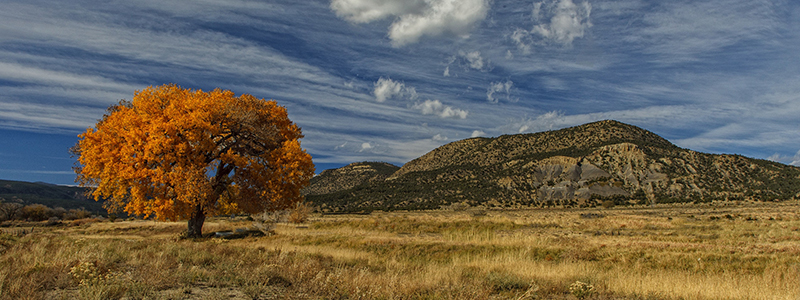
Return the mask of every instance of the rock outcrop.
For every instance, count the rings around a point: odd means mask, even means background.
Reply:
[[[634,126],[614,121],[602,121],[559,130],[530,134],[501,136],[496,138],[473,138],[444,145],[410,162],[393,172],[388,167],[381,173],[356,164],[320,174],[306,191],[308,200],[331,212],[406,209],[430,209],[454,203],[466,203],[472,205],[508,207],[553,206],[569,207],[594,205],[610,200],[623,204],[647,204],[663,202],[697,202],[719,200],[781,200],[800,197],[800,168],[736,155],[720,155],[701,153],[677,147],[656,134]]]

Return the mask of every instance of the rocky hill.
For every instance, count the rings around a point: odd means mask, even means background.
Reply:
[[[353,163],[341,168],[326,170],[317,176],[311,179],[310,185],[301,192],[305,195],[312,195],[327,194],[343,190],[347,190],[363,184],[368,184],[375,181],[383,181],[400,169],[400,167],[390,164],[382,162],[361,162],[359,163]]]
[[[326,171],[316,177],[306,191],[307,199],[324,211],[337,212],[407,209],[432,209],[455,203],[493,207],[593,206],[609,199],[620,205],[674,202],[704,202],[716,200],[751,200],[770,201],[800,198],[800,168],[736,155],[721,155],[702,153],[680,148],[653,133],[631,125],[609,120],[554,131],[489,138],[472,138],[444,145],[408,163],[390,175],[391,168],[386,168],[383,173],[358,171],[364,164],[355,164],[336,170]]]

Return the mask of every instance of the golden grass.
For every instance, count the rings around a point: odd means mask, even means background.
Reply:
[[[587,299],[800,299],[800,202],[776,203],[727,203],[698,206],[671,206],[640,208],[490,211],[484,216],[470,212],[403,212],[366,215],[313,216],[305,225],[278,224],[275,235],[228,240],[217,239],[179,240],[175,239],[186,227],[185,223],[141,221],[87,223],[79,226],[43,228],[21,238],[0,234],[0,299],[458,299],[576,299],[569,287],[578,280],[596,287]],[[248,227],[248,221],[220,218],[206,222],[206,232]],[[75,266],[88,267],[95,278],[81,284]]]

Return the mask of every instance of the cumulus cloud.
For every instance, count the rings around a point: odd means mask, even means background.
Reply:
[[[367,151],[373,148],[373,146],[368,142],[363,142],[361,146],[361,150],[359,152]]]
[[[450,57],[448,63],[444,72],[444,76],[446,77],[450,76],[450,66],[455,65],[460,67],[466,71],[472,69],[484,72],[491,70],[490,61],[484,58],[480,52],[481,51],[473,51],[469,52],[465,51],[460,51],[457,55]]]
[[[563,113],[556,111],[552,111],[538,116],[534,119],[524,120],[511,126],[518,126],[518,133],[533,132],[537,132],[561,128],[567,125],[571,125],[571,122],[567,119]]]
[[[376,98],[376,102],[383,102],[388,99],[396,97],[407,97],[412,100],[416,99],[418,97],[415,87],[407,87],[404,83],[393,80],[389,78],[385,78],[381,77],[374,85],[373,93]]]
[[[469,63],[470,68],[478,70],[483,70],[485,65],[483,58],[480,53],[479,51],[467,52],[463,52],[462,50],[461,54]]]
[[[479,137],[481,137],[485,135],[486,133],[484,131],[478,130],[474,130],[471,135],[472,138]]]
[[[570,0],[548,0],[540,2],[536,2],[532,11],[532,20],[537,23],[531,30],[519,29],[515,30],[510,37],[524,53],[530,52],[531,45],[535,43],[555,43],[564,46],[570,46],[575,39],[583,37],[586,30],[592,26],[590,18],[592,6],[587,1],[577,4]]]
[[[501,97],[498,97],[494,94],[503,93],[505,99],[511,101],[513,100],[510,95],[510,90],[513,86],[513,83],[510,79],[505,82],[492,82],[487,90],[487,100],[493,103],[497,103]]]
[[[793,156],[788,156],[782,155],[777,153],[767,158],[769,160],[786,164],[800,167],[800,150]]]
[[[444,141],[448,140],[448,137],[444,136],[441,135],[441,134],[437,134],[431,138],[433,139],[431,140],[438,141]]]
[[[354,23],[366,23],[390,17],[395,18],[389,29],[388,35],[393,45],[397,47],[416,42],[423,36],[430,36],[451,35],[460,36],[467,35],[474,26],[486,17],[489,7],[489,0],[413,0],[404,1],[388,0],[332,0],[330,7],[338,16]]]
[[[415,109],[420,110],[421,113],[425,115],[436,115],[442,118],[455,118],[464,119],[468,116],[468,111],[459,109],[444,105],[438,100],[427,100],[424,102],[415,104],[412,108]]]

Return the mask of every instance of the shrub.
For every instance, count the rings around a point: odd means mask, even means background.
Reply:
[[[251,216],[253,219],[252,225],[257,229],[266,235],[271,235],[276,223],[286,220],[286,211],[284,210],[282,211],[265,211],[259,214]]]
[[[588,283],[580,281],[577,281],[569,286],[570,293],[574,296],[579,299],[583,299],[591,295],[596,291],[594,286]]]
[[[57,225],[61,223],[61,221],[59,218],[59,217],[54,216],[50,218],[49,217],[47,224],[45,225],[49,226],[53,226]]]
[[[119,299],[124,296],[126,289],[122,279],[122,274],[109,272],[101,272],[94,262],[83,262],[71,268],[70,273],[79,283],[79,296],[83,299]]]
[[[453,203],[448,206],[447,206],[444,208],[450,210],[455,211],[463,211],[467,210],[470,206],[469,204],[465,203],[461,203],[455,202],[457,203]]]
[[[602,206],[607,209],[613,208],[615,206],[615,202],[612,200],[606,200],[602,202]]]
[[[63,219],[64,215],[68,212],[67,211],[65,208],[61,207],[56,207],[52,209],[52,216],[61,219]]]
[[[292,209],[288,216],[288,221],[292,223],[298,224],[306,222],[309,216],[311,209],[305,202],[298,202],[294,209]]]
[[[14,219],[18,217],[24,205],[17,203],[0,203],[0,221],[10,220]]]
[[[88,211],[83,208],[79,208],[81,209],[71,209],[65,214],[64,215],[63,219],[66,220],[76,220],[83,219],[91,217],[91,212]]]
[[[44,205],[40,204],[32,204],[26,206],[22,208],[21,213],[22,218],[33,221],[43,221],[48,220],[53,213],[51,209]]]

